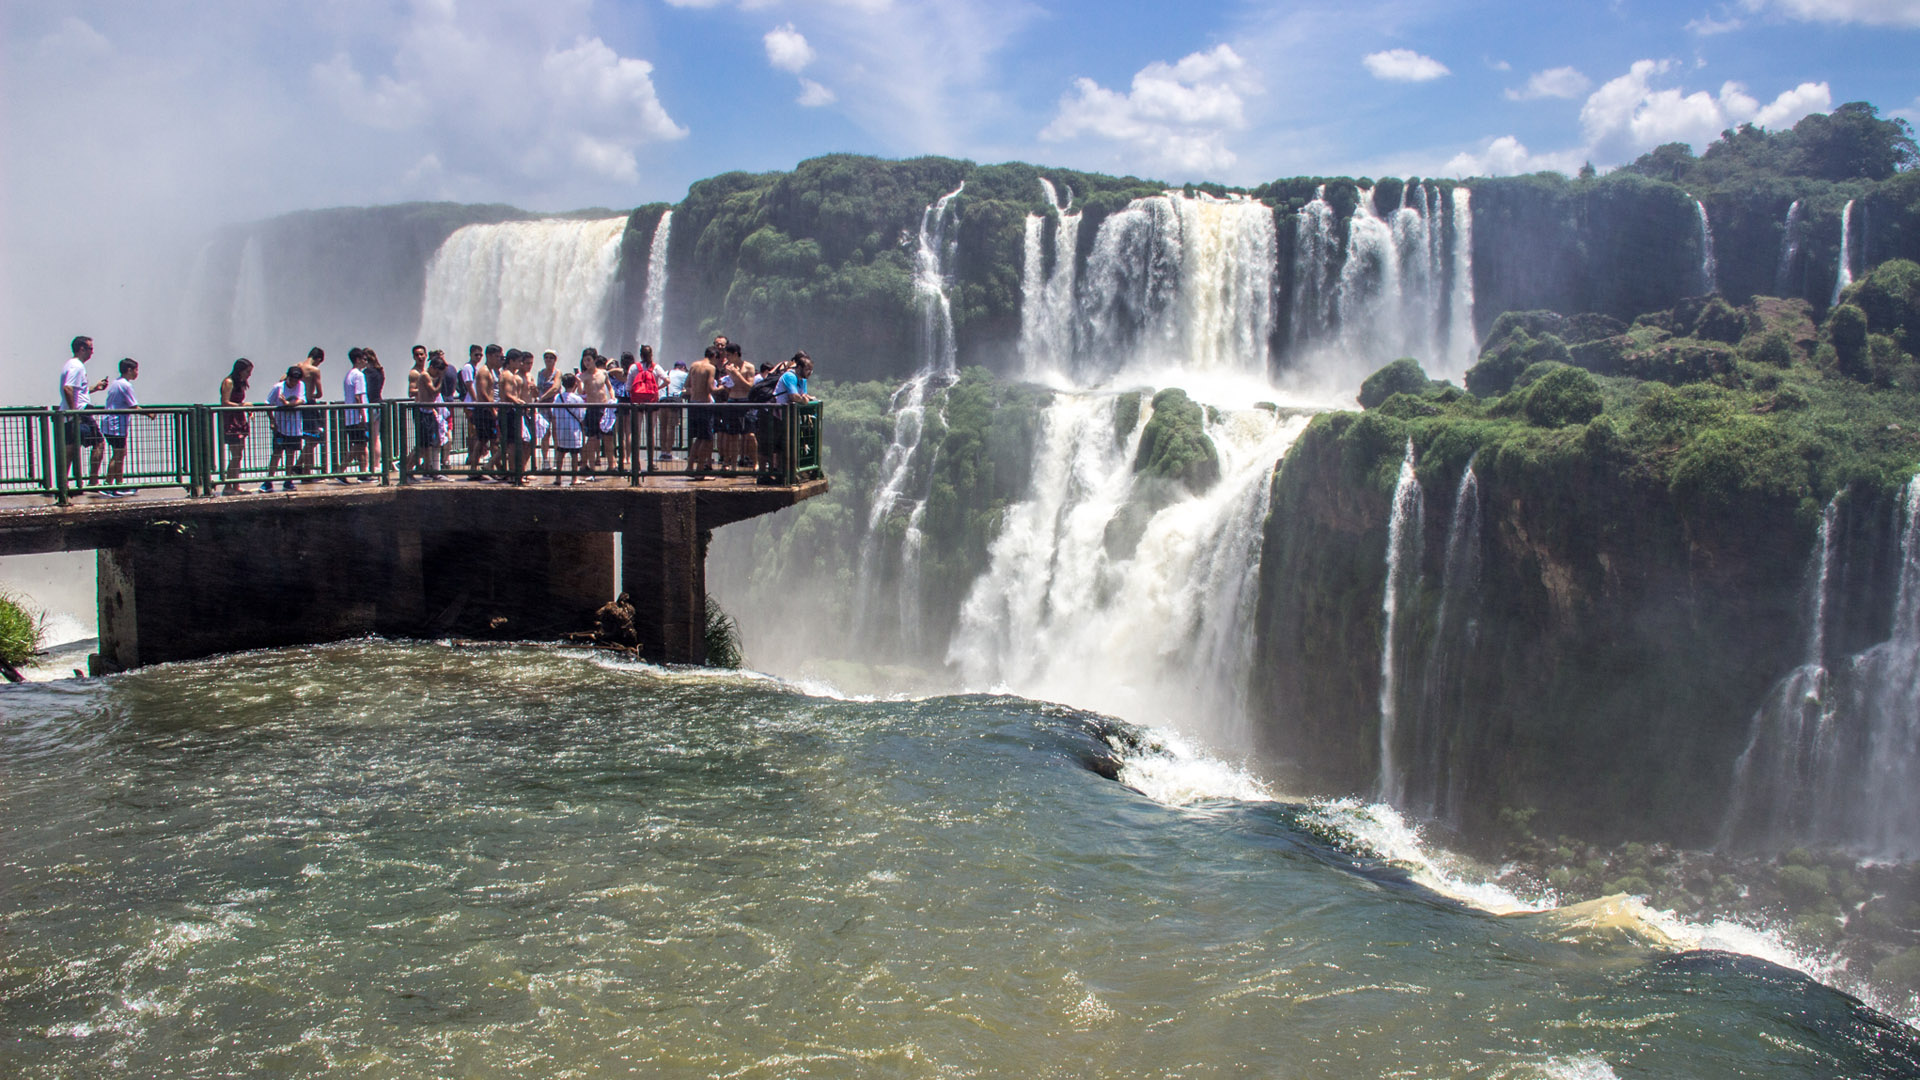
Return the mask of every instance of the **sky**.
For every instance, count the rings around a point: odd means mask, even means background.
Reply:
[[[1288,175],[1470,175],[1617,165],[1664,141],[1702,146],[1739,121],[1777,128],[1846,101],[1869,100],[1891,114],[1920,120],[1920,0],[1596,0],[1582,4],[1470,0],[1232,0],[1181,6],[1076,0],[271,0],[9,0],[0,7],[0,336],[8,341],[99,305],[73,282],[132,296],[153,283],[141,250],[171,250],[214,225],[312,207],[440,198],[554,210],[680,200],[692,181],[725,171],[785,169],[812,155],[844,151],[895,157],[935,154],[1246,186]]]

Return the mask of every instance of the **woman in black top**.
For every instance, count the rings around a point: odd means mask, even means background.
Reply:
[[[384,371],[373,348],[365,348],[363,352],[365,366],[362,373],[365,383],[367,400],[377,406],[383,399]],[[369,426],[370,435],[369,462],[382,462],[382,441],[385,413],[377,408],[372,411],[372,422]]]

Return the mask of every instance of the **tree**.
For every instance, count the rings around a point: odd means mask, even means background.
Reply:
[[[1792,173],[1836,181],[1852,179],[1883,180],[1920,162],[1920,146],[1916,146],[1911,127],[1904,119],[1879,119],[1877,108],[1868,102],[1850,102],[1837,107],[1830,115],[1813,114],[1802,119],[1792,130],[1793,142]]]
[[[1642,155],[1630,164],[1622,167],[1623,171],[1673,183],[1681,183],[1698,162],[1689,145],[1683,142],[1674,142],[1661,145]]]

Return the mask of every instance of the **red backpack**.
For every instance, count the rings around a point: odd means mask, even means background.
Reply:
[[[637,365],[630,386],[630,396],[633,401],[656,401],[659,396],[659,385],[651,365]]]

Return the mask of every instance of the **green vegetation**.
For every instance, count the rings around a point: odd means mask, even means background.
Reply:
[[[1747,123],[1726,131],[1697,158],[1686,143],[1670,143],[1655,148],[1620,170],[1679,184],[1724,186],[1759,177],[1794,176],[1834,181],[1857,179],[1885,180],[1920,163],[1920,149],[1914,141],[1911,125],[1903,119],[1882,119],[1872,104],[1852,101],[1824,114],[1810,114],[1787,131],[1769,132]]]
[[[1416,360],[1409,357],[1403,357],[1380,369],[1363,381],[1357,400],[1364,409],[1376,408],[1394,394],[1401,393],[1423,395],[1432,386],[1432,382]]]
[[[39,649],[45,616],[32,613],[20,598],[4,591],[0,591],[0,663],[17,667],[28,662]]]
[[[704,636],[707,666],[724,669],[738,669],[743,665],[744,659],[737,621],[719,605],[712,595],[707,595],[705,603],[705,621]]]
[[[1205,430],[1205,412],[1181,388],[1170,388],[1156,393],[1152,403],[1153,411],[1142,433],[1134,464],[1134,471],[1143,476],[1179,481],[1196,493],[1204,491],[1220,479],[1220,465],[1217,451]]]

